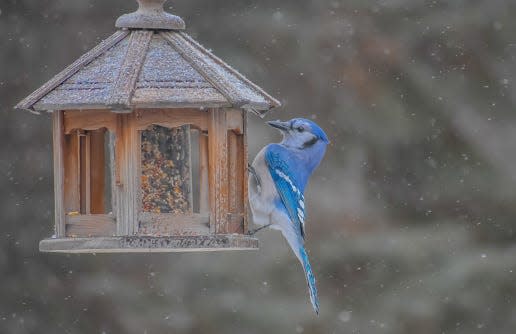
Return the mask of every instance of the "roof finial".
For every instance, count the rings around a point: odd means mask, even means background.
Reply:
[[[119,17],[115,24],[117,28],[144,29],[180,30],[185,30],[185,23],[180,17],[173,15],[164,11],[163,5],[166,0],[137,0],[139,4],[138,10],[132,13],[126,14]]]

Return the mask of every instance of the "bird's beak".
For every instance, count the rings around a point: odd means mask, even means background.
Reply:
[[[284,122],[277,120],[279,121],[269,121],[266,123],[272,127],[273,127],[283,131],[288,131],[290,128],[290,123],[288,122]]]

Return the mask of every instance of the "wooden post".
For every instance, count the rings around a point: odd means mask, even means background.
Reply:
[[[135,123],[135,116],[134,113],[126,116],[128,120],[128,129],[126,145],[127,145],[126,150],[128,158],[127,171],[127,203],[128,211],[127,209],[128,217],[127,221],[128,231],[128,235],[136,234],[138,230],[138,216],[140,204],[139,197],[140,199],[140,181],[141,173],[139,168],[141,160],[141,137],[139,131],[136,130]]]
[[[140,152],[138,133],[134,125],[134,114],[120,114],[118,123],[116,144],[117,164],[115,167],[118,171],[120,179],[117,184],[116,197],[116,203],[117,235],[132,235],[136,233],[138,229],[138,212],[139,176],[137,172],[139,161],[139,150]]]
[[[79,137],[78,132],[74,132],[64,138],[65,153],[64,160],[64,213],[65,215],[71,212],[79,213],[81,209],[80,206],[80,171],[79,150],[80,152],[79,143]]]
[[[80,172],[80,214],[91,214],[91,146],[91,136],[89,132],[81,131],[79,141],[79,150]]]
[[[242,133],[243,139],[242,137],[243,144],[242,152],[243,168],[243,185],[242,183],[243,189],[242,197],[243,205],[243,233],[246,234],[248,233],[248,173],[247,169],[249,164],[248,157],[247,131],[247,121],[248,117],[247,112],[242,111],[243,115],[243,123],[242,121],[243,129]]]
[[[106,169],[105,149],[106,145],[106,131],[103,129],[98,129],[90,132],[90,178],[91,185],[90,186],[90,214],[106,214],[105,199],[106,179],[105,175]]]
[[[232,122],[228,122],[228,161],[229,177],[228,181],[229,185],[229,213],[227,229],[227,233],[244,233],[244,210],[245,212],[244,185],[245,171],[247,166],[244,157],[243,115],[243,111],[239,110],[231,110],[227,112],[228,118]]]
[[[228,233],[228,214],[229,210],[228,193],[228,161],[226,111],[222,109],[209,109],[209,116],[208,131],[209,139],[209,181],[210,187],[209,191],[210,205],[210,232],[217,234],[223,234]]]
[[[123,177],[125,169],[125,143],[124,138],[125,134],[124,127],[124,115],[121,114],[117,116],[117,123],[115,143],[115,163],[114,167],[115,171],[115,183],[116,187],[114,195],[116,205],[115,209],[116,225],[116,235],[124,235],[126,230],[125,226],[126,224],[126,220],[124,211],[126,207],[124,197],[124,186],[123,181],[126,181]]]
[[[111,194],[111,212],[116,218],[117,210],[117,204],[118,206],[117,197],[117,193],[118,189],[117,182],[117,171],[116,154],[117,156],[116,149],[116,139],[118,134],[116,125],[111,133],[109,131],[109,156],[111,171],[111,182],[110,186]]]
[[[199,173],[199,179],[200,177],[199,185],[200,189],[199,196],[199,212],[202,214],[207,214],[210,212],[209,199],[209,191],[208,162],[209,158],[208,141],[208,135],[199,130],[199,166],[200,164]]]
[[[63,111],[54,111],[53,116],[53,154],[54,176],[55,213],[55,235],[59,238],[65,236],[65,219],[64,196],[64,150],[64,123],[63,119],[64,114]]]

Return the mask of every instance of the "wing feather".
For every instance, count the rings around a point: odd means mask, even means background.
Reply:
[[[305,236],[305,207],[303,190],[293,176],[293,172],[289,166],[281,156],[281,152],[276,151],[273,149],[268,149],[265,154],[265,159],[276,188],[292,222],[296,225],[303,239]]]

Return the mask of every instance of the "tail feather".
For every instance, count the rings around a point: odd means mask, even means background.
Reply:
[[[313,308],[317,315],[319,314],[319,302],[317,290],[315,277],[313,274],[311,266],[309,261],[308,256],[304,247],[300,247],[300,259],[302,263],[306,278],[307,281],[310,298]]]

